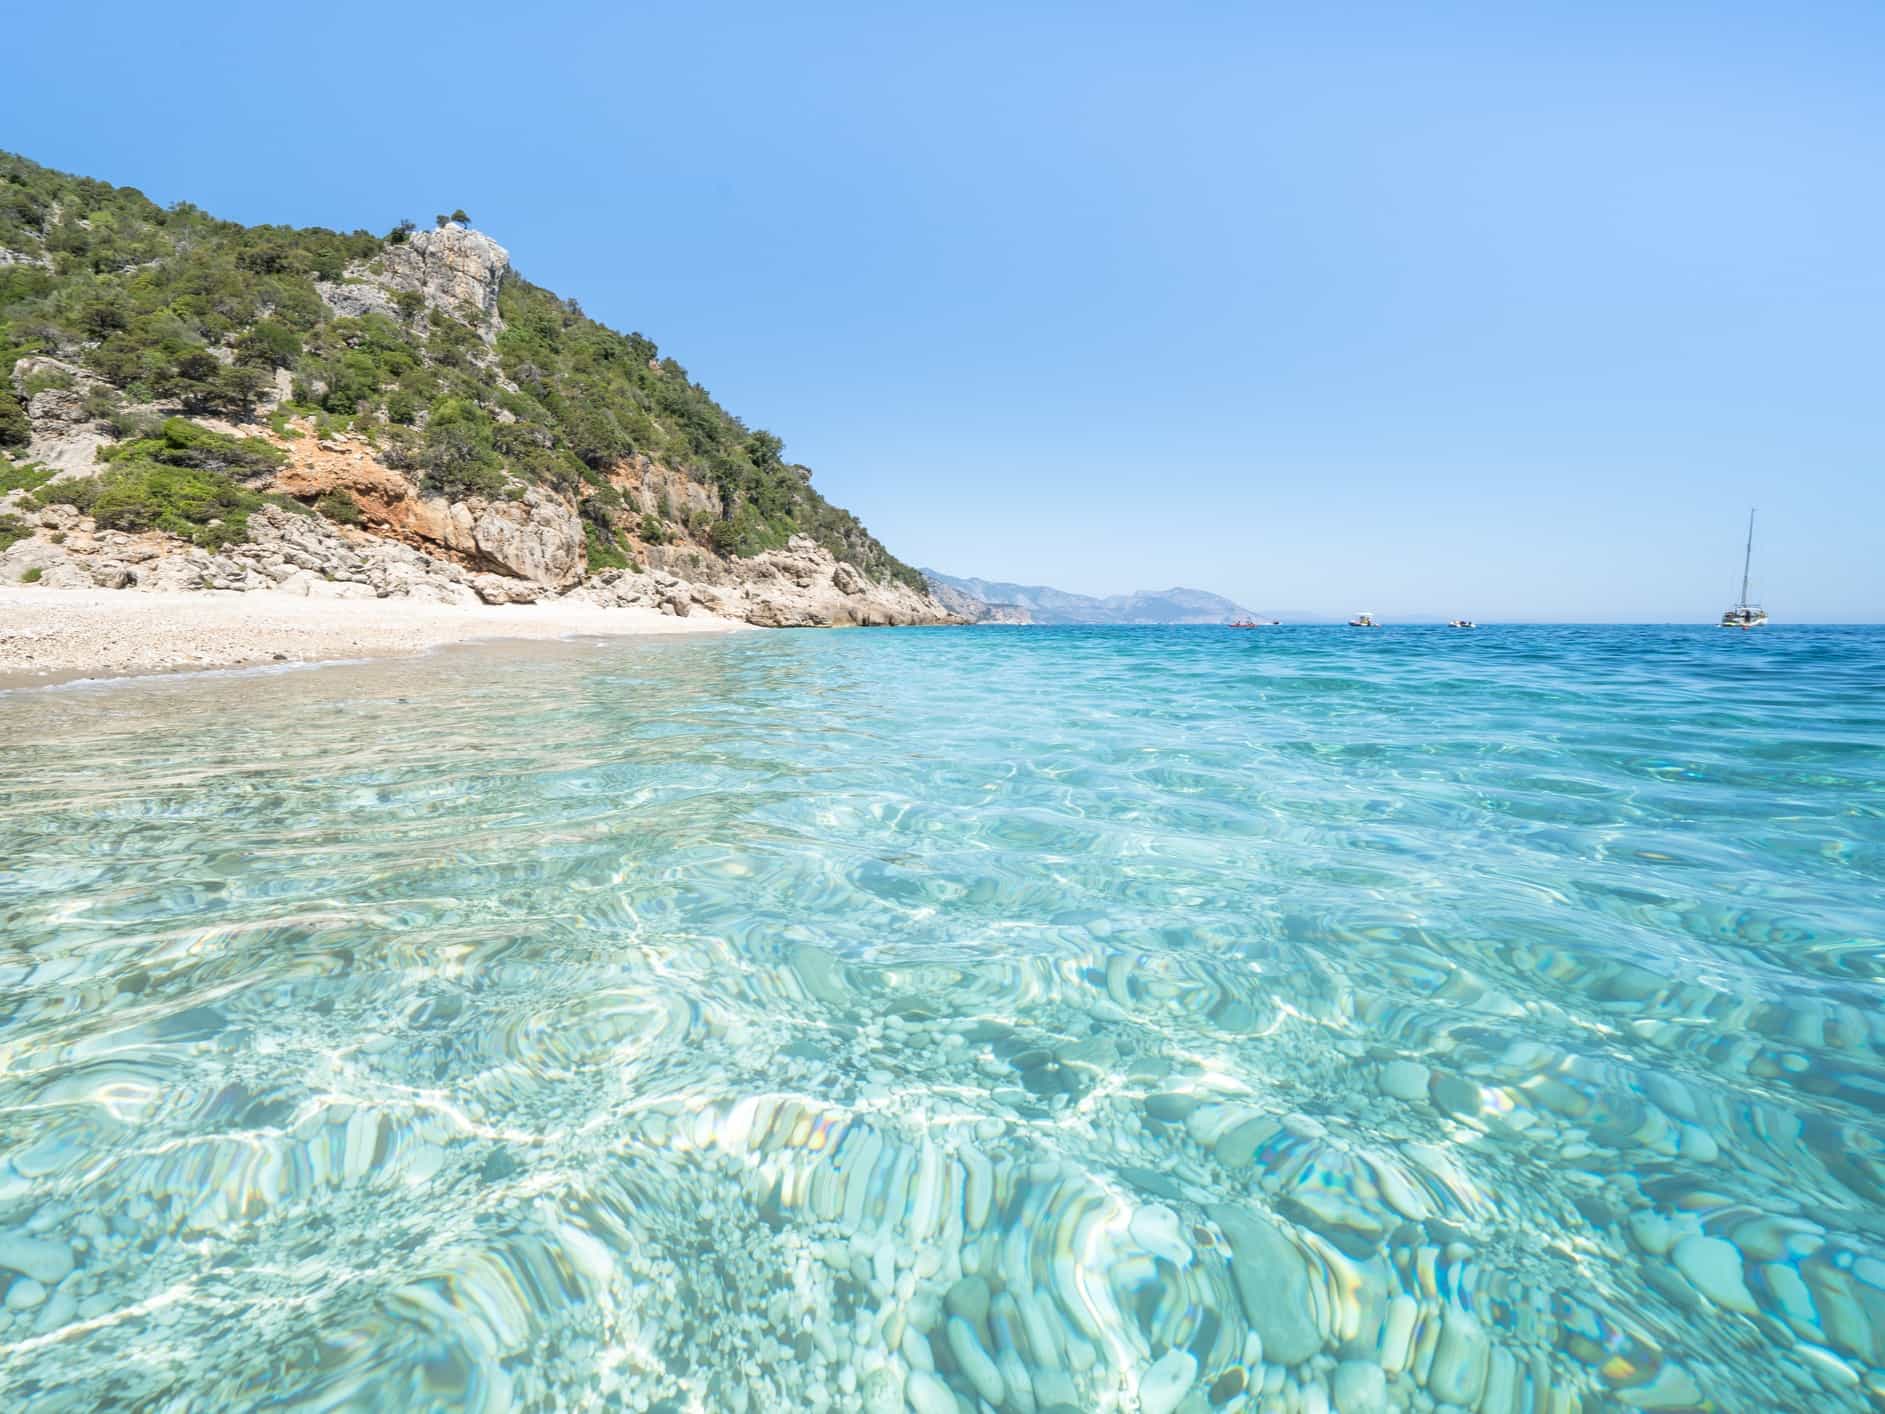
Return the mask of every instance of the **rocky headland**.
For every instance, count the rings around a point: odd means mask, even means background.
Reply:
[[[1150,625],[1223,624],[1251,616],[1252,611],[1228,598],[1203,590],[1180,587],[1098,597],[1048,587],[951,576],[933,569],[922,570],[930,595],[951,612],[972,623],[1060,625]]]
[[[135,191],[69,178],[0,153],[0,349],[11,347],[0,388],[0,584],[43,590],[254,593],[332,600],[392,600],[442,608],[566,604],[578,612],[622,608],[780,628],[963,622],[854,520],[812,490],[810,470],[784,461],[779,440],[732,417],[640,335],[617,335],[516,274],[504,247],[458,219],[378,237],[216,223],[193,209],[160,210]],[[0,618],[0,652],[20,621],[17,608]]]

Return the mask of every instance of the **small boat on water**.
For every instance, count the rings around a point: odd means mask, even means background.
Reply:
[[[1280,624],[1280,620],[1274,619],[1259,619],[1252,617],[1244,617],[1230,621],[1228,627],[1239,629],[1249,629],[1264,626],[1276,626]]]
[[[1455,629],[1476,629],[1477,625],[1474,621],[1457,618],[1448,621],[1448,627]]]
[[[1748,629],[1768,623],[1768,615],[1763,607],[1749,602],[1749,579],[1754,511],[1751,507],[1744,558],[1744,570],[1740,596],[1736,604],[1722,614],[1720,627]]]
[[[1376,628],[1380,626],[1372,614],[1364,611],[1348,621],[1348,626],[1363,628]]]

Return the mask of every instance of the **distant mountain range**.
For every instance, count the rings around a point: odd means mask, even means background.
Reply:
[[[1226,597],[1201,590],[1183,587],[1100,597],[1077,594],[1049,587],[950,576],[931,569],[922,570],[932,595],[952,611],[978,622],[1053,625],[1133,625],[1225,623],[1253,612]]]

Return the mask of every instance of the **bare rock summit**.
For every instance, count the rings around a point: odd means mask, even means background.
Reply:
[[[390,288],[416,291],[431,305],[451,310],[464,305],[475,311],[482,322],[496,319],[499,285],[509,265],[509,253],[487,235],[456,223],[448,223],[435,230],[412,232],[405,241],[386,245],[382,256],[385,271],[381,281]]]

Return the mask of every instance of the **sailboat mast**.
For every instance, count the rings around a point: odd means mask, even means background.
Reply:
[[[1744,572],[1742,588],[1740,598],[1740,604],[1744,606],[1748,603],[1749,573],[1751,562],[1751,555],[1752,533],[1754,521],[1754,508],[1750,508],[1750,514],[1746,548],[1744,555]]]

